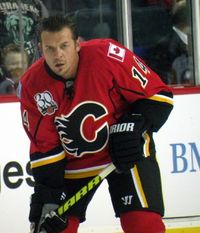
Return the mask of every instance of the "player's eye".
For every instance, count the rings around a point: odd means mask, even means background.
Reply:
[[[61,49],[64,49],[68,47],[68,44],[65,43],[61,45]]]
[[[52,47],[48,46],[46,47],[46,51],[50,52],[54,52],[56,50]]]

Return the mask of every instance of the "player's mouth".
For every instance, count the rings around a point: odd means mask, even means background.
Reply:
[[[65,63],[56,63],[55,66],[55,70],[56,68],[57,72],[62,72],[62,71],[65,67]]]
[[[60,68],[64,66],[64,63],[56,63],[55,66],[56,68]]]

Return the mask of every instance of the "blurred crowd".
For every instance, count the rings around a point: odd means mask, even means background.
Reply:
[[[132,0],[133,42],[134,52],[138,55],[154,70],[159,74],[163,81],[170,85],[176,84],[193,85],[193,77],[192,69],[193,63],[191,51],[191,21],[189,11],[188,0]],[[0,94],[15,94],[20,77],[28,67],[30,65],[41,56],[38,46],[37,36],[37,24],[40,18],[53,14],[48,4],[57,4],[52,0],[45,4],[40,0],[17,0],[1,0],[0,5],[0,42],[1,46],[0,55]],[[103,15],[100,14],[98,2],[87,0],[77,0],[72,4],[68,3],[68,10],[65,11],[66,15],[72,13],[77,18],[81,40],[86,40],[99,37],[111,37],[116,40],[116,32],[113,17],[111,14],[115,11],[113,2],[108,1],[106,2],[102,1],[101,7]],[[89,27],[83,24],[95,23]],[[96,18],[93,20],[94,14]],[[165,25],[164,29],[162,25]]]
[[[37,39],[36,32],[37,24],[41,17],[48,16],[48,12],[44,4],[41,0],[1,0],[0,5],[0,42],[1,46],[0,55],[0,94],[15,94],[18,83],[20,77],[30,64],[34,62],[40,55],[37,44]]]

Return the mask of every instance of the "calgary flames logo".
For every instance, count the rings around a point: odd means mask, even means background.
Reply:
[[[67,115],[63,115],[60,117],[56,117],[55,121],[60,137],[60,139],[65,150],[67,152],[72,155],[77,157],[82,156],[89,153],[95,153],[100,151],[106,146],[108,139],[108,133],[109,129],[108,124],[103,118],[107,115],[107,111],[105,107],[97,102],[88,101],[82,103],[77,106]]]

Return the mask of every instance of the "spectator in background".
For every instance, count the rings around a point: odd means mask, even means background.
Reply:
[[[11,79],[14,85],[15,89],[17,88],[19,81],[20,78],[24,72],[28,67],[28,55],[25,51],[21,51],[21,47],[17,45],[13,44],[8,44],[2,51],[2,59],[5,70],[6,73],[7,71],[7,75],[6,76]]]
[[[48,12],[46,8],[41,0],[28,0],[30,1],[24,0],[1,0],[0,5],[0,41],[1,47],[5,47],[8,44],[13,43],[22,47],[22,49],[25,49],[29,56],[30,60],[29,62],[31,63],[37,59],[40,55],[38,51],[37,45],[36,28],[37,24],[41,17],[45,17],[48,16]]]
[[[76,20],[78,31],[82,41],[85,41],[90,39],[99,38],[106,38],[115,37],[113,30],[116,26],[114,24],[115,6],[112,1],[108,1],[101,3],[97,1],[75,1],[71,4],[70,5],[71,9],[68,9],[69,11],[67,15],[74,16]]]
[[[180,77],[180,67],[184,67],[187,63],[187,70],[189,69],[188,50],[188,35],[190,31],[189,15],[187,9],[186,1],[179,1],[175,3],[172,9],[172,27],[170,31],[167,36],[161,39],[157,44],[151,51],[148,62],[146,61],[149,66],[158,73],[165,83],[169,84],[173,84],[180,83],[183,81]],[[187,80],[188,83],[188,72],[186,72]],[[185,60],[181,66],[182,58]]]
[[[15,93],[15,89],[13,81],[9,78],[9,74],[8,73],[4,67],[5,66],[0,66],[0,95],[16,94]]]
[[[189,47],[189,37],[187,37],[191,34],[190,31],[189,21],[187,11],[186,1],[178,1],[175,5],[173,9],[173,22],[174,24],[173,29],[177,35],[180,44],[182,49],[179,54],[175,58],[173,61],[172,66],[172,84],[192,84],[192,58],[190,55],[188,45]]]

